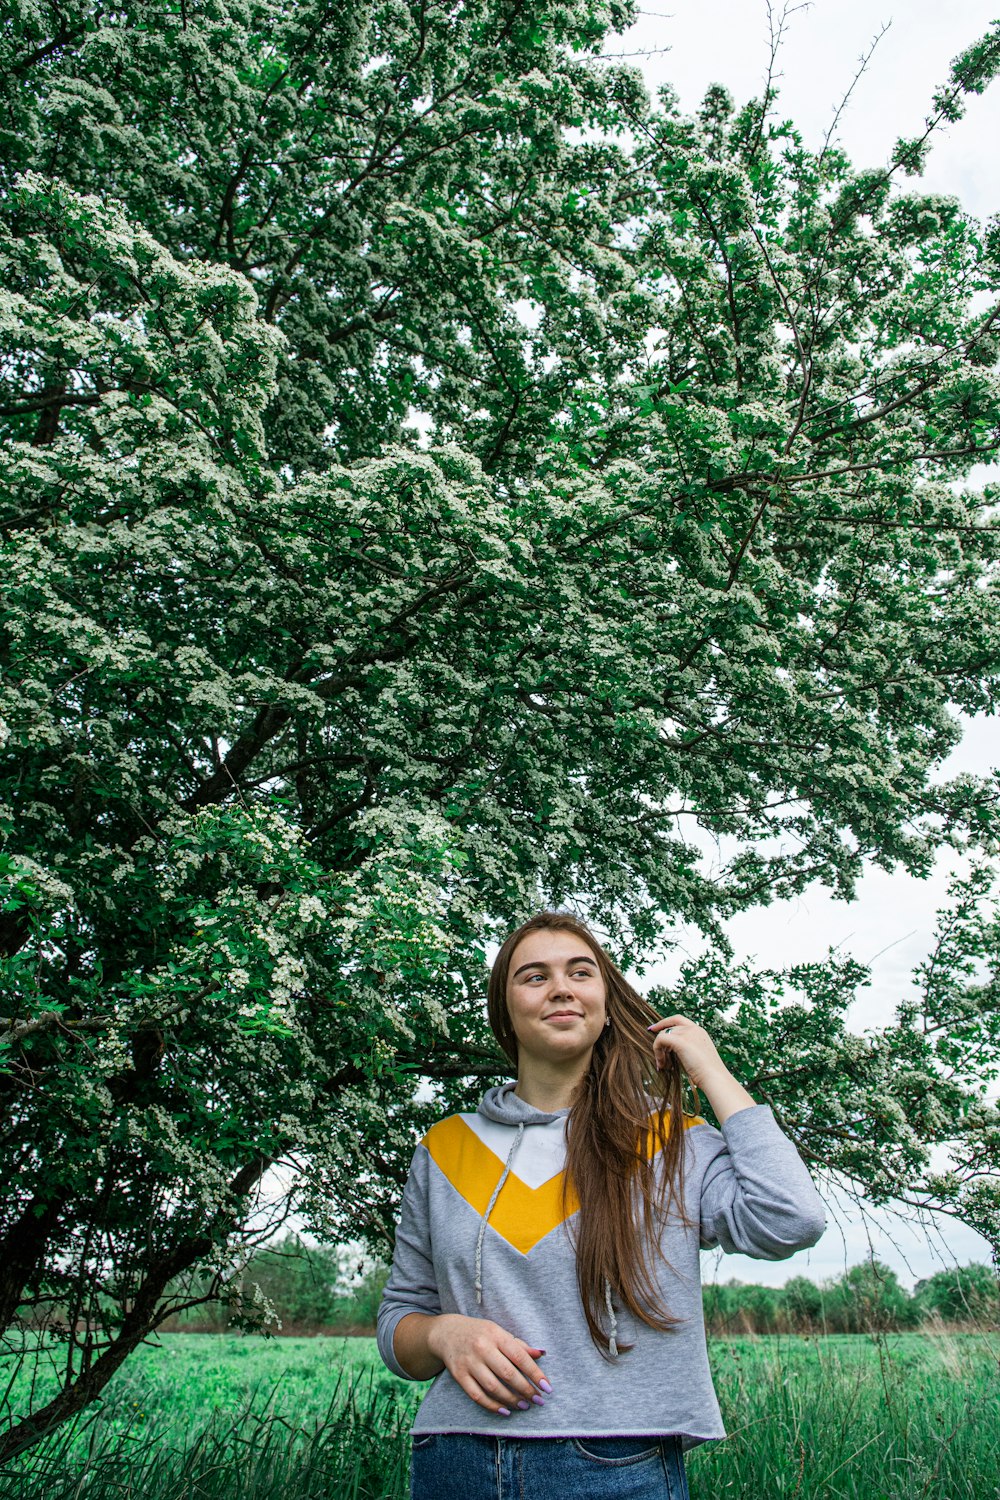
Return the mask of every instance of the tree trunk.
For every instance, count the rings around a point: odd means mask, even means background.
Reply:
[[[139,1344],[155,1330],[164,1315],[157,1303],[173,1278],[191,1267],[212,1249],[213,1238],[206,1235],[184,1242],[150,1269],[122,1323],[118,1336],[92,1364],[42,1408],[23,1419],[0,1437],[0,1463],[7,1461],[35,1444],[81,1411],[102,1392],[113,1375]],[[257,1158],[239,1172],[232,1182],[232,1191],[241,1196],[249,1192],[270,1164],[269,1159]]]
[[[62,1200],[52,1203],[41,1203],[36,1199],[28,1203],[21,1215],[0,1242],[0,1330],[6,1330],[10,1325],[23,1298],[26,1285],[42,1259],[49,1238],[56,1228],[63,1205]]]

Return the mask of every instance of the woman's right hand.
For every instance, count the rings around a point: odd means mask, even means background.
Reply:
[[[525,1410],[532,1402],[543,1406],[544,1398],[538,1391],[551,1392],[551,1387],[533,1357],[546,1351],[526,1344],[492,1321],[455,1314],[442,1314],[435,1317],[427,1333],[427,1349],[442,1362],[459,1385],[476,1404],[491,1412],[508,1415],[515,1405]]]

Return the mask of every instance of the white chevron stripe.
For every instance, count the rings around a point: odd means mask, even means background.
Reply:
[[[517,1176],[528,1188],[535,1189],[563,1171],[565,1163],[565,1135],[566,1115],[546,1124],[534,1124],[527,1127],[512,1163],[511,1174]],[[498,1178],[502,1170],[516,1131],[515,1127],[501,1124],[478,1113],[462,1114],[462,1119],[481,1141],[498,1158]]]

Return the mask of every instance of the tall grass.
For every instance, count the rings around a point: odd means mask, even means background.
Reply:
[[[341,1369],[323,1413],[300,1422],[276,1402],[279,1388],[228,1411],[219,1407],[202,1423],[189,1429],[163,1421],[150,1423],[138,1410],[129,1419],[99,1411],[68,1427],[0,1471],[1,1500],[229,1500],[376,1500],[408,1494],[410,1408],[379,1391],[371,1378]]]
[[[395,1381],[379,1364],[372,1340],[277,1340],[262,1348],[250,1340],[175,1336],[165,1349],[151,1351],[99,1409],[0,1471],[0,1500],[282,1500],[404,1500],[408,1493],[409,1426],[424,1386]],[[817,1338],[754,1336],[712,1342],[709,1351],[730,1440],[697,1446],[687,1457],[692,1500],[1000,1500],[1000,1367],[995,1336],[906,1334]]]
[[[762,1500],[1000,1500],[1000,1370],[997,1339],[988,1336],[903,1334],[814,1338],[749,1337],[712,1344],[712,1364],[730,1438],[724,1445],[705,1444],[688,1455],[691,1500],[718,1500],[718,1496]]]

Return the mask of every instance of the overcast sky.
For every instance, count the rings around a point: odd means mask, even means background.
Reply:
[[[818,0],[789,13],[779,59],[780,117],[793,119],[808,144],[819,145],[875,36],[884,31],[838,125],[837,138],[858,167],[883,164],[899,136],[918,135],[936,86],[946,80],[951,59],[983,33],[1000,10],[997,0],[908,0],[883,4],[875,0]],[[728,929],[739,958],[754,956],[763,968],[823,957],[832,946],[872,966],[872,985],[850,1012],[850,1024],[859,1031],[887,1022],[908,990],[912,969],[929,951],[936,912],[946,902],[948,878],[963,862],[943,856],[934,875],[926,881],[874,869],[861,880],[853,903],[834,902],[821,888],[731,921]],[[653,53],[631,58],[642,69],[651,93],[667,82],[677,91],[682,109],[694,110],[712,82],[726,85],[738,104],[761,94],[770,50],[766,0],[645,0],[638,24],[606,47],[609,53]],[[872,1252],[891,1264],[905,1286],[945,1265],[991,1258],[986,1240],[942,1216],[922,1227],[903,1224],[885,1212],[860,1212],[844,1199],[830,1202],[835,1215],[820,1245],[785,1262],[768,1263],[737,1256],[706,1255],[702,1264],[706,1280],[731,1277],[780,1284],[794,1274],[834,1276]],[[971,101],[964,119],[940,133],[921,186],[958,196],[969,210],[985,220],[1000,210],[1000,85]],[[934,779],[944,779],[963,770],[985,773],[1000,762],[1000,726],[995,718],[966,721],[964,738]],[[673,977],[684,956],[698,948],[696,936],[688,934],[671,961],[644,975],[643,986]]]
[[[796,122],[808,144],[820,144],[874,37],[886,28],[840,122],[836,136],[858,166],[883,165],[897,137],[918,134],[936,86],[946,80],[951,60],[987,30],[1000,9],[994,0],[908,0],[882,4],[877,0],[816,0],[815,4],[790,9],[778,63],[780,95],[779,114]],[[678,92],[682,107],[694,110],[711,82],[726,85],[738,104],[761,93],[769,55],[767,5],[762,0],[645,0],[637,26],[609,44],[607,52],[658,54],[635,57],[652,91],[667,82]],[[1000,136],[1000,96],[996,85],[969,103],[966,118],[940,135],[923,182],[930,188],[959,196],[969,209],[985,218],[1000,210],[1000,161],[995,145]]]

